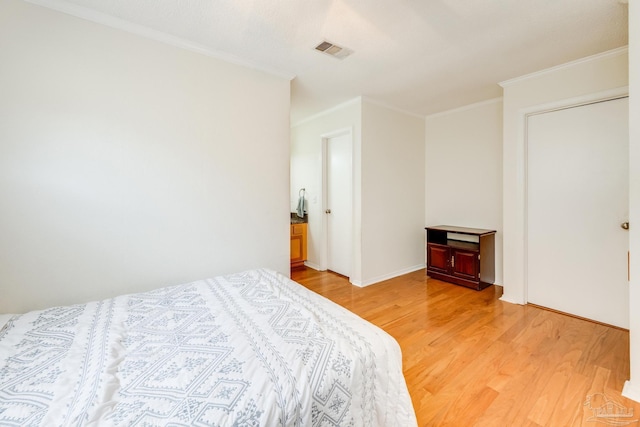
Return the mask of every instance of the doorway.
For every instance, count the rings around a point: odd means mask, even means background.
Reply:
[[[628,98],[624,97],[533,114],[527,116],[527,131],[526,252],[527,302],[622,328],[629,328],[627,265],[628,233],[623,227],[628,218]]]
[[[352,154],[353,146],[351,129],[345,129],[322,136],[323,166],[323,227],[324,233],[323,256],[325,269],[333,271],[347,277],[351,276],[352,261],[353,221],[353,193],[352,189],[353,177]]]

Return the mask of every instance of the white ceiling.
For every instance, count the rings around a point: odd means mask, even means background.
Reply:
[[[501,96],[499,82],[627,44],[627,4],[618,0],[104,0],[28,0],[45,5],[72,5],[68,10],[84,10],[84,17],[114,17],[186,41],[223,57],[295,78],[292,83],[291,118],[293,123],[358,96],[363,96],[408,112],[425,115]],[[354,54],[342,61],[313,50],[323,39],[354,50]]]

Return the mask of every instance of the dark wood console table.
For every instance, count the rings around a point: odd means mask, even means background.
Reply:
[[[430,277],[478,290],[483,289],[493,284],[495,279],[495,230],[480,229],[454,226],[440,225],[426,228],[426,234],[427,273]]]

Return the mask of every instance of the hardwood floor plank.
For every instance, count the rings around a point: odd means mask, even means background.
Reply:
[[[587,392],[590,379],[580,374],[574,373],[568,380],[563,392],[558,397],[552,414],[548,421],[548,425],[563,426],[578,426],[583,424],[584,403],[586,399]]]
[[[604,418],[595,417],[598,406],[612,401],[640,416],[640,404],[624,398],[620,394],[625,380],[629,378],[629,332],[535,307],[510,304],[499,300],[502,288],[494,286],[478,291],[427,278],[424,269],[363,288],[352,286],[345,277],[328,272],[319,272],[307,268],[292,272],[292,279],[341,305],[385,330],[397,340],[403,351],[403,370],[420,426],[589,426],[604,425]],[[640,426],[635,417],[617,420],[610,418],[605,421],[620,421],[623,425]]]

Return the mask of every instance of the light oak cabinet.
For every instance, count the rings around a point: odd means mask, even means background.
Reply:
[[[433,278],[446,281],[478,290],[482,289],[493,284],[495,277],[495,230],[476,229],[463,227],[447,226],[426,227],[427,235],[426,251],[427,255],[427,274]]]
[[[302,267],[307,259],[307,223],[298,223],[294,224],[291,224],[290,239],[290,265],[292,269]]]

